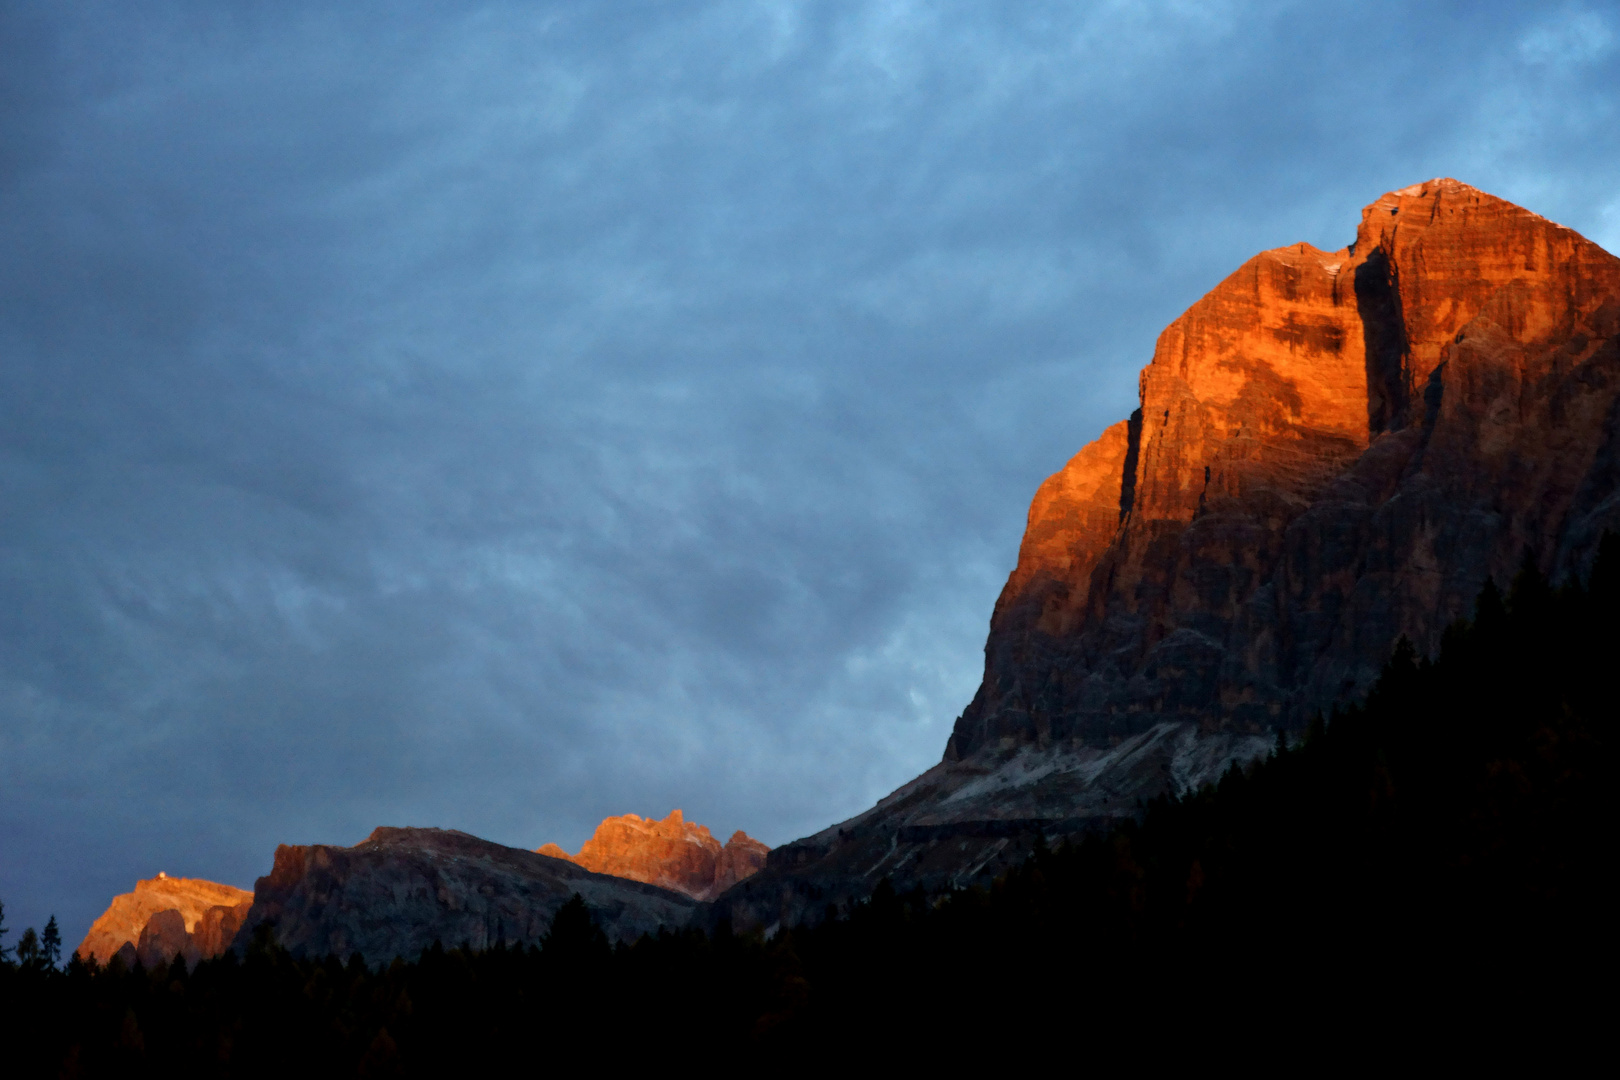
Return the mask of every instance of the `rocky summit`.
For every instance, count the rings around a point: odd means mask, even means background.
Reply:
[[[199,879],[169,877],[161,872],[157,877],[138,881],[133,892],[119,895],[94,922],[76,951],[80,958],[105,964],[118,956],[130,967],[138,959],[148,968],[170,963],[179,954],[193,967],[200,959],[216,957],[229,947],[251,905],[253,894],[243,889]]]
[[[554,843],[539,847],[538,853],[569,860],[591,871],[660,886],[699,900],[710,900],[763,867],[770,848],[739,830],[722,846],[705,826],[687,822],[679,808],[661,821],[630,814],[604,819],[577,855],[570,855]]]
[[[1447,626],[1468,615],[1487,577],[1505,584],[1527,556],[1556,581],[1586,568],[1605,529],[1620,528],[1620,260],[1575,232],[1455,180],[1439,179],[1385,195],[1365,209],[1353,244],[1331,253],[1304,243],[1256,255],[1167,327],[1140,378],[1140,408],[1086,447],[1036,492],[1018,560],[992,614],[983,684],[955,727],[940,764],[857,817],[770,853],[765,870],[721,896],[716,911],[743,927],[814,917],[826,904],[868,894],[880,879],[937,890],[988,879],[1041,837],[1049,841],[1134,813],[1141,799],[1194,788],[1367,689],[1401,636],[1433,655]]]
[[[252,905],[235,944],[245,948],[260,926],[270,925],[277,941],[295,955],[349,957],[358,952],[374,962],[400,956],[413,958],[436,941],[446,946],[536,945],[545,937],[558,910],[576,893],[582,897],[596,923],[611,941],[631,941],[662,926],[679,927],[688,923],[698,905],[690,897],[651,885],[592,872],[568,860],[497,844],[456,831],[422,828],[377,828],[366,841],[352,847],[309,845],[277,847],[272,873],[257,880]]]

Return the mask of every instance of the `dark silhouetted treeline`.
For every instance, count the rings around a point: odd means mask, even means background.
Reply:
[[[1133,1049],[1142,1062],[1181,1048],[1209,1059],[1313,1032],[1322,1066],[1351,1055],[1390,1053],[1417,1035],[1436,1045],[1463,1039],[1476,1054],[1501,1039],[1580,1040],[1605,1000],[1611,958],[1609,779],[1620,657],[1620,542],[1608,537],[1589,581],[1553,591],[1528,561],[1505,598],[1488,584],[1472,623],[1452,629],[1433,663],[1401,645],[1368,699],[1195,795],[1147,806],[1141,821],[1052,850],[1036,839],[1025,864],[989,889],[934,899],[881,887],[869,903],[764,941],[759,935],[670,933],[611,949],[579,902],[563,908],[543,949],[438,949],[375,970],[362,959],[294,960],[264,934],[241,956],[153,971],[7,962],[0,970],[0,1009],[11,1032],[5,1054],[29,1075],[133,1075],[158,1066],[168,1075],[463,1075],[484,1067],[533,1075],[583,1058],[608,1065],[727,1070],[768,1061],[787,1071],[880,1044],[895,1054],[975,1059],[1002,1046],[1011,1061],[1035,1046],[1067,1052],[1075,1063]]]

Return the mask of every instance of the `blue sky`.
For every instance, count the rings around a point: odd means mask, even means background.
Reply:
[[[281,842],[356,843],[378,824],[451,826],[514,845],[579,844],[605,814],[668,812],[779,844],[851,814],[933,763],[979,678],[985,629],[1037,483],[1134,404],[1136,376],[1163,325],[1255,251],[1302,240],[1333,249],[1351,240],[1361,207],[1387,190],[1450,174],[1620,248],[1620,13],[1614,4],[581,2],[549,4],[0,3],[0,895],[13,928],[58,914],[74,942],[111,896],[159,870],[251,886]]]

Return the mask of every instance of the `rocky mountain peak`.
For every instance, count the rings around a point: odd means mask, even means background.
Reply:
[[[956,761],[986,745],[1076,737],[1103,746],[1172,718],[1249,734],[1297,724],[1367,684],[1400,633],[1427,646],[1450,621],[1464,614],[1486,573],[1509,574],[1527,545],[1555,572],[1592,547],[1602,500],[1581,485],[1612,452],[1606,426],[1620,260],[1567,228],[1453,179],[1437,179],[1384,195],[1364,209],[1354,245],[1331,254],[1301,243],[1255,255],[1165,328],[1140,379],[1140,410],[1107,430],[1037,491],[1019,559],[993,614],[984,683],[955,729],[946,757]],[[1435,513],[1421,521],[1405,517],[1421,495]],[[1474,427],[1486,418],[1496,441],[1487,447]]]
[[[605,819],[577,855],[570,855],[554,843],[537,849],[540,854],[566,859],[589,870],[667,888],[701,900],[708,900],[762,868],[769,848],[738,829],[723,847],[705,826],[687,822],[678,808],[661,821],[643,818],[633,813]]]
[[[76,951],[81,958],[106,964],[119,955],[130,966],[138,959],[149,968],[170,962],[179,953],[193,966],[199,959],[217,956],[229,946],[252,904],[253,894],[247,890],[200,879],[170,877],[161,871],[156,878],[137,881],[134,891],[115,897],[105,912],[96,919]]]

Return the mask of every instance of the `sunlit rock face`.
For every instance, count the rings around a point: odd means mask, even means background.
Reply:
[[[686,822],[678,808],[661,822],[631,814],[605,819],[577,855],[570,855],[553,843],[537,849],[539,854],[568,859],[594,872],[657,885],[700,900],[708,900],[763,868],[769,848],[738,830],[723,847],[704,826]]]
[[[277,941],[295,955],[349,957],[358,952],[372,962],[414,957],[437,941],[448,948],[467,944],[474,948],[540,944],[559,908],[578,892],[610,941],[631,941],[662,926],[686,926],[698,905],[692,898],[647,884],[592,872],[568,860],[500,845],[456,831],[418,828],[379,828],[365,841],[352,847],[321,845],[279,846],[271,873],[257,880],[252,905],[235,945],[246,948],[259,926],[269,924]]]
[[[736,830],[728,840],[717,859],[714,882],[705,898],[712,899],[739,882],[749,878],[763,868],[768,857],[769,847],[763,843],[748,836],[742,830]]]
[[[184,956],[188,965],[219,955],[229,946],[250,907],[254,895],[246,890],[199,879],[175,878],[162,874],[155,878],[138,881],[134,891],[115,897],[106,912],[95,921],[76,951],[81,958],[106,963],[121,955],[128,966],[138,959],[148,968],[171,962],[177,954]]]
[[[1301,243],[1253,257],[1164,330],[1140,379],[1140,409],[1083,450],[1036,492],[1019,558],[992,615],[983,685],[956,724],[941,763],[857,817],[771,852],[766,869],[718,898],[714,914],[742,927],[813,918],[829,903],[863,897],[882,878],[935,891],[985,881],[1023,856],[1038,832],[1050,842],[1134,813],[1142,800],[1195,787],[1369,687],[1400,635],[1432,654],[1448,624],[1468,615],[1487,575],[1505,585],[1527,551],[1556,579],[1585,568],[1606,528],[1620,529],[1620,260],[1568,229],[1454,180],[1437,180],[1385,195],[1364,210],[1354,244],[1331,254]]]
[[[1026,539],[1059,530],[1068,551],[1043,546],[1038,573],[1026,573],[1023,555],[995,610],[982,688],[956,726],[946,758],[959,761],[988,746],[1071,739],[1103,747],[1175,718],[1204,730],[1255,734],[1292,727],[1366,689],[1400,634],[1431,651],[1447,624],[1467,614],[1486,575],[1509,578],[1527,546],[1556,575],[1586,559],[1605,524],[1615,524],[1612,429],[1620,261],[1570,230],[1453,180],[1438,180],[1384,196],[1365,210],[1353,247],[1329,254],[1301,244],[1254,257],[1166,328],[1140,381],[1141,406],[1121,450],[1118,424],[1077,458],[1117,462],[1114,521],[1098,510],[1083,529],[1068,505],[1037,496]]]

